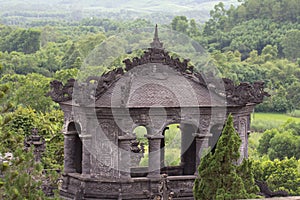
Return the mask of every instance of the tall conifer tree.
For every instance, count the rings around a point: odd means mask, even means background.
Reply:
[[[214,154],[210,153],[203,157],[201,161],[198,169],[199,173],[199,177],[195,180],[194,191],[194,195],[196,200],[223,200],[240,199],[247,198],[254,195],[253,194],[249,194],[245,187],[245,182],[248,188],[249,183],[254,183],[253,176],[249,177],[250,181],[241,179],[247,176],[242,175],[243,173],[237,165],[236,165],[240,156],[239,149],[241,144],[241,140],[238,134],[234,128],[233,121],[233,117],[229,115],[225,126],[219,139]],[[245,173],[249,172],[248,167]]]

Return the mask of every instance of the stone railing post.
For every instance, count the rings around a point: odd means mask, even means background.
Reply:
[[[160,150],[161,145],[161,141],[164,137],[161,135],[147,135],[148,140],[149,144],[149,158],[148,162],[149,162],[148,168],[148,172],[149,172],[147,177],[152,178],[158,178],[160,177],[161,161],[161,148]]]
[[[131,179],[130,171],[131,163],[131,141],[137,138],[135,136],[130,134],[125,134],[127,135],[120,136],[118,137],[119,143],[119,170],[121,178],[124,178]]]
[[[83,175],[87,175],[89,176],[91,172],[91,161],[90,156],[91,156],[89,148],[91,148],[91,135],[84,135],[81,137],[82,143],[82,173]]]
[[[74,161],[74,144],[76,139],[76,135],[79,134],[75,131],[68,131],[64,136],[64,173],[75,173],[76,171]]]

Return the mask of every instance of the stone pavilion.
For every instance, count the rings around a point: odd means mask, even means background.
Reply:
[[[58,102],[64,113],[64,163],[63,182],[60,194],[63,199],[97,199],[101,200],[116,199],[132,200],[165,199],[169,198],[173,199],[190,200],[194,199],[192,190],[202,152],[206,149],[214,147],[221,133],[225,121],[230,112],[233,116],[235,127],[241,138],[242,142],[240,150],[242,158],[247,157],[248,136],[250,127],[250,115],[256,105],[262,102],[265,95],[263,82],[234,84],[230,79],[219,79],[196,71],[189,63],[188,59],[174,58],[163,46],[158,37],[157,26],[152,43],[142,56],[124,60],[125,67],[114,69],[106,73],[89,77],[84,81],[68,80],[66,84],[56,81],[52,81],[50,95],[54,101]],[[164,161],[165,157],[165,134],[170,124],[178,124],[181,132],[181,143],[180,164],[176,166],[166,166]],[[147,147],[143,146],[137,139],[134,129],[141,126],[147,130],[145,137],[148,143]],[[137,161],[147,153],[148,157],[148,166],[140,167]]]

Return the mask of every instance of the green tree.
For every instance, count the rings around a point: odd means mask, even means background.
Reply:
[[[56,72],[53,77],[56,80],[58,80],[64,83],[66,83],[69,79],[74,78],[76,78],[78,75],[79,70],[76,68],[72,68],[70,69],[65,69],[57,71]]]
[[[267,154],[268,152],[269,147],[270,149],[270,142],[273,137],[280,132],[277,131],[279,130],[273,129],[271,130],[266,130],[263,134],[259,141],[258,151],[260,154],[261,155]]]
[[[293,121],[287,121],[286,123],[280,126],[280,127],[265,131],[259,141],[259,144],[257,149],[261,156],[268,155],[268,157],[272,160],[278,159],[282,160],[287,157],[288,158],[296,157],[294,158],[299,159],[300,159],[300,138],[299,134],[300,128],[300,124]]]
[[[279,158],[277,159],[283,160],[285,157],[290,158],[295,156],[297,158],[295,159],[300,159],[298,150],[297,146],[299,146],[299,144],[297,144],[299,141],[299,139],[289,131],[285,131],[283,132],[275,135],[270,141],[270,147],[268,150],[268,154],[270,159],[273,160]]]
[[[250,197],[252,198],[256,196],[255,194],[258,193],[259,189],[257,185],[255,183],[253,168],[253,163],[251,160],[245,159],[244,159],[242,163],[237,167],[237,171],[238,175],[242,178],[244,185],[245,188],[249,196]]]
[[[83,57],[86,57],[96,46],[101,44],[105,39],[106,38],[104,34],[103,33],[99,33],[97,34],[92,34],[86,35],[79,40],[78,43],[78,49],[80,49],[81,54],[82,52]]]
[[[11,118],[6,116],[8,113],[7,107],[1,102],[5,93],[6,93],[7,88],[2,86],[0,89],[0,100],[1,104],[0,111],[0,137],[2,144],[0,147],[0,198],[10,200],[21,200],[25,199],[32,200],[42,200],[47,199],[41,189],[42,179],[42,168],[41,164],[36,164],[34,161],[33,155],[31,151],[27,152],[23,152],[23,136],[15,133],[13,134],[7,132],[6,128],[11,125]],[[12,158],[6,158],[2,156],[6,153],[10,153],[12,156]],[[13,131],[10,128],[9,131]]]
[[[290,195],[299,195],[300,193],[300,173],[298,169],[298,165],[299,161],[298,161],[294,158],[286,158],[282,160],[276,159],[273,161],[268,160],[264,161],[255,161],[253,164],[254,174],[255,180],[264,181],[266,182],[272,191],[283,190],[287,191]]]
[[[224,4],[225,3],[221,2],[214,6],[214,10],[211,10],[210,13],[211,18],[206,22],[204,27],[203,34],[206,36],[210,36],[214,34],[217,30],[221,30],[222,31],[226,30],[226,26],[227,12],[224,6]]]
[[[62,67],[63,69],[76,68],[80,68],[81,66],[81,61],[83,57],[80,51],[76,45],[74,44],[76,43],[72,43],[72,44],[62,59]]]
[[[291,59],[295,61],[296,61],[297,58],[300,58],[300,30],[291,30],[289,31],[288,31],[282,41],[283,51],[286,57]]]
[[[32,152],[23,152],[22,148],[18,147],[13,155],[13,159],[10,161],[11,165],[6,167],[4,172],[4,177],[2,180],[2,184],[0,187],[0,195],[1,199],[15,200],[21,200],[25,199],[32,200],[41,200],[48,199],[45,195],[41,189],[42,181],[42,165],[35,163],[34,158]]]
[[[11,91],[8,95],[7,99],[15,105],[20,105],[24,107],[30,107],[37,111],[45,112],[50,110],[57,105],[50,99],[52,98],[45,96],[49,90],[49,86],[51,79],[43,76],[43,75],[31,73],[26,76],[24,75],[7,75],[3,76],[0,82],[8,84],[10,88],[15,88],[15,90]]]
[[[5,51],[11,52],[13,51],[17,51],[22,52],[26,54],[29,54],[34,53],[40,49],[40,37],[41,33],[39,30],[33,29],[23,29],[19,28],[14,30],[5,36],[0,43],[0,50],[4,52]]]
[[[189,25],[188,20],[186,16],[177,16],[172,20],[171,25],[172,29],[178,31],[178,32],[187,33]]]
[[[251,165],[245,161],[239,168],[236,164],[240,156],[239,149],[241,144],[241,140],[233,125],[233,119],[231,115],[229,115],[225,126],[219,139],[217,143],[216,148],[214,154],[210,153],[203,157],[198,168],[199,176],[195,181],[194,190],[193,188],[195,200],[207,200],[236,199],[240,199],[247,198],[255,194],[248,194],[248,192],[253,192],[257,191],[257,187],[253,189],[253,184],[249,190],[244,187],[252,184],[249,183],[253,183],[253,179],[250,172],[249,177],[243,173],[249,173]],[[247,181],[241,178],[247,178]]]
[[[296,81],[293,83],[287,88],[287,99],[289,99],[289,100],[293,106],[292,110],[293,109],[298,109],[299,111],[300,107],[300,100],[299,102],[300,96],[300,82]]]

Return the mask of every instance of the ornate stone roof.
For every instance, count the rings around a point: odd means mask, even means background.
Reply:
[[[73,100],[80,105],[84,106],[109,107],[150,107],[154,106],[163,107],[194,107],[230,105],[245,105],[249,103],[257,104],[262,102],[264,97],[268,95],[264,90],[264,82],[246,83],[242,83],[236,86],[230,79],[221,79],[217,82],[211,77],[206,77],[202,74],[195,71],[193,66],[189,65],[189,59],[181,59],[172,57],[163,47],[163,43],[159,42],[157,26],[156,25],[153,41],[148,49],[144,52],[143,56],[124,60],[125,66],[125,70],[122,68],[117,68],[99,76],[94,76],[90,77],[84,82],[79,83],[72,78],[64,85],[58,81],[51,81],[51,90],[49,94],[55,102],[65,102]]]

